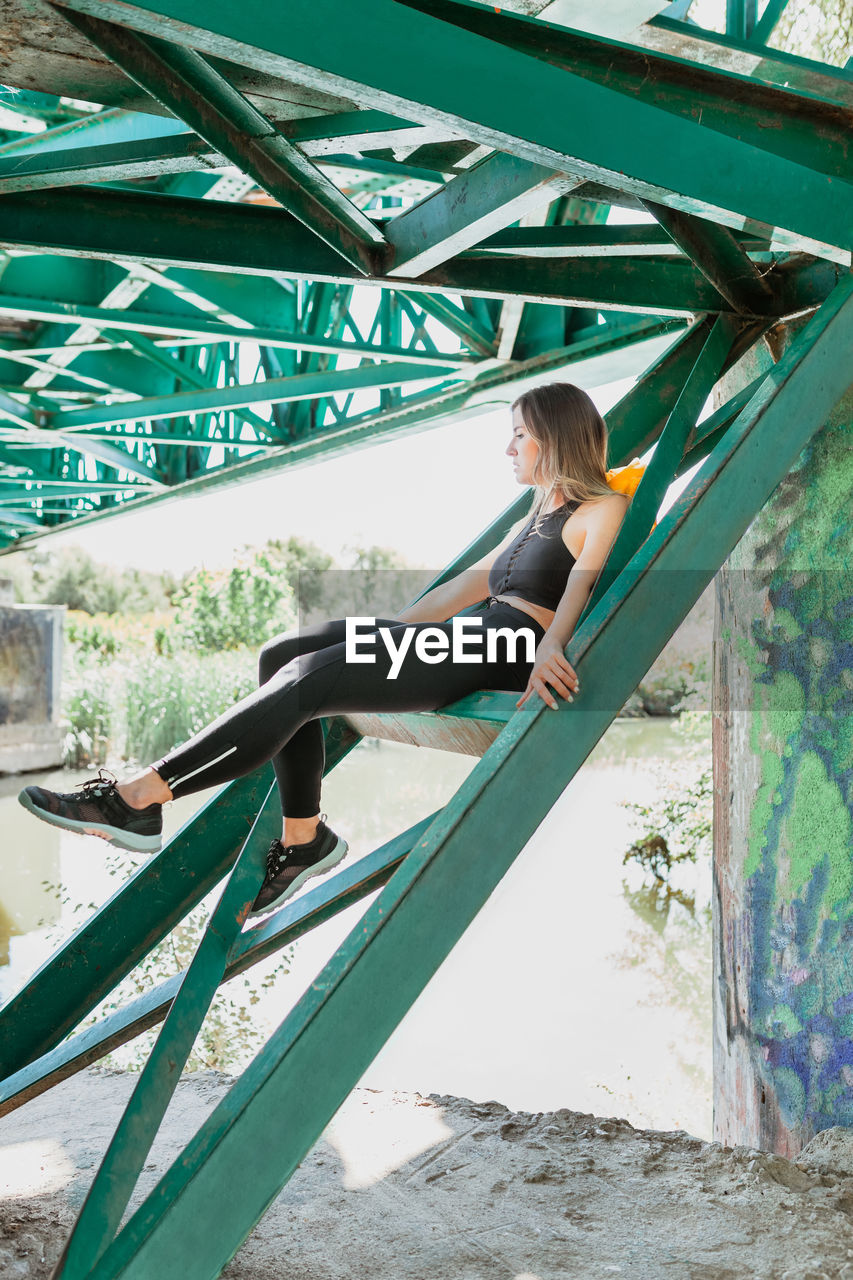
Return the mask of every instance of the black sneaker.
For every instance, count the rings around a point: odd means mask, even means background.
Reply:
[[[117,791],[117,779],[101,768],[98,777],[80,784],[77,791],[72,793],[58,793],[36,786],[25,787],[18,795],[19,802],[33,814],[52,825],[84,834],[100,835],[116,846],[133,851],[157,852],[162,846],[162,804],[152,804],[143,809],[136,809],[128,805]]]
[[[267,872],[265,880],[248,916],[251,917],[271,911],[284,903],[310,878],[319,875],[337,865],[345,856],[348,850],[348,844],[325,824],[326,814],[322,814],[314,838],[311,842],[285,847],[278,838],[272,842],[267,857]]]

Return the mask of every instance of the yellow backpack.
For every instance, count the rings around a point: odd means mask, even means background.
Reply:
[[[606,472],[606,479],[611,488],[618,492],[626,493],[631,498],[638,487],[646,468],[645,465],[640,463],[639,457],[635,457],[630,463],[620,468],[611,469]]]
[[[635,457],[630,463],[620,468],[611,469],[606,472],[606,481],[614,491],[626,494],[632,498],[641,480],[646,468],[640,461],[639,457]],[[651,528],[656,528],[656,522]]]

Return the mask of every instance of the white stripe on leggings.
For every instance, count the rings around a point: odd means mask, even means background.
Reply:
[[[189,773],[179,777],[171,779],[168,783],[171,791],[174,785],[179,785],[221,761],[238,750],[237,746],[233,746],[223,753],[214,759],[205,763]]]

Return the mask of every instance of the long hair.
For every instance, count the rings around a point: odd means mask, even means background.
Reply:
[[[556,382],[532,388],[517,398],[511,408],[520,410],[526,429],[540,449],[532,472],[537,495],[533,506],[534,529],[538,532],[542,512],[556,493],[564,502],[589,500],[615,492],[606,481],[608,437],[606,424],[592,400],[583,390],[571,383]]]

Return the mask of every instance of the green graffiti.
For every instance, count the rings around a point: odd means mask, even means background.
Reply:
[[[774,1092],[783,1122],[791,1128],[805,1124],[811,1130],[853,1122],[853,967],[849,962],[853,915],[853,528],[849,518],[853,457],[850,446],[851,396],[801,454],[795,467],[751,525],[729,562],[744,575],[742,593],[734,602],[733,625],[719,630],[732,649],[730,669],[745,689],[742,706],[749,707],[748,748],[742,775],[749,815],[746,832],[744,913],[737,925],[749,958],[748,1019],[754,1078]],[[813,1056],[818,1037],[821,1055]]]
[[[785,847],[790,859],[790,869],[787,879],[787,891],[792,896],[801,896],[817,865],[827,858],[829,863],[829,875],[822,903],[827,913],[834,915],[839,906],[849,906],[853,881],[851,861],[851,817],[837,781],[829,777],[823,761],[814,751],[807,751],[800,758],[795,776],[794,793],[783,827]]]

